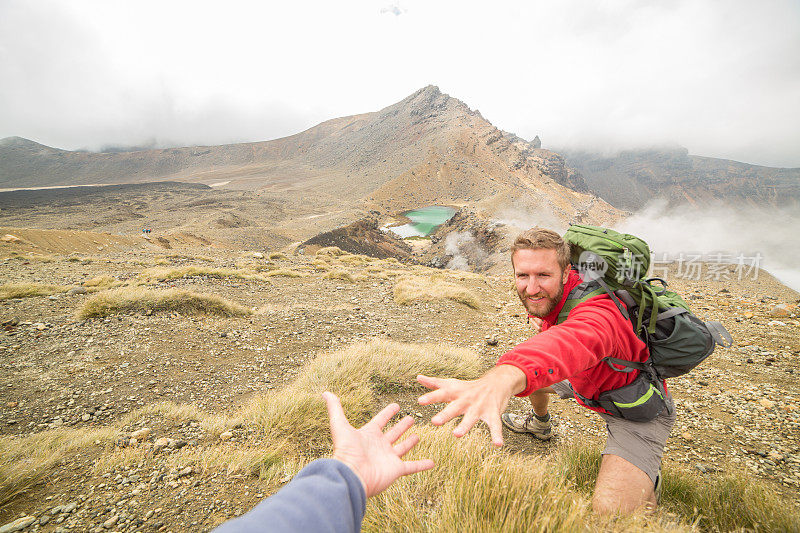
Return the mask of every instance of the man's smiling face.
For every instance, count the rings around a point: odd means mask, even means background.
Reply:
[[[521,301],[530,315],[541,318],[546,316],[553,311],[560,301],[569,272],[569,267],[562,271],[558,262],[556,249],[521,249],[516,251],[512,257],[516,289]]]

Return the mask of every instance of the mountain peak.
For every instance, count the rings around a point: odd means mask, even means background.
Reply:
[[[0,139],[0,146],[6,147],[27,148],[39,147],[43,146],[43,145],[22,137],[16,136],[12,136]]]

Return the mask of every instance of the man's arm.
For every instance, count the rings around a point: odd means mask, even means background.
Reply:
[[[467,381],[455,379],[441,379],[420,375],[416,378],[421,385],[434,390],[422,396],[418,400],[421,405],[448,402],[448,406],[430,420],[435,425],[442,425],[462,414],[463,418],[453,432],[456,437],[464,436],[479,420],[484,421],[489,427],[493,445],[502,446],[503,442],[500,415],[505,409],[511,396],[526,389],[526,376],[522,370],[512,365],[500,365],[490,370],[477,380]]]
[[[420,440],[415,433],[400,441],[403,435],[415,422],[409,415],[384,432],[383,429],[400,408],[395,402],[386,407],[361,428],[356,429],[347,420],[339,399],[332,393],[326,392],[322,395],[327,405],[334,448],[333,460],[323,459],[310,463],[288,484],[277,493],[262,502],[246,515],[222,524],[214,533],[273,532],[354,532],[359,531],[365,508],[365,499],[379,493],[400,477],[433,468],[434,462],[428,459],[405,461],[401,460]]]
[[[330,459],[318,459],[304,468],[286,485],[280,491],[264,500],[248,513],[234,520],[230,520],[214,530],[214,533],[299,532],[306,531],[355,532],[360,530],[361,524],[365,509],[366,495],[362,483],[353,470],[341,461]]]

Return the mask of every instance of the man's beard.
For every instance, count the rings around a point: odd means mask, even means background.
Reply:
[[[517,292],[520,299],[527,311],[529,315],[534,317],[543,318],[552,313],[555,308],[559,303],[563,295],[564,285],[561,285],[557,294],[552,298],[548,297],[543,291],[533,297],[539,297],[544,296],[544,300],[535,305],[527,299],[529,295]]]

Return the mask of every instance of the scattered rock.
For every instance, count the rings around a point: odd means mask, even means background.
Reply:
[[[784,322],[776,320],[773,320],[767,323],[768,326],[785,326],[786,324]]]
[[[150,434],[152,430],[149,428],[145,427],[135,431],[131,434],[131,438],[136,439],[140,441],[146,439]]]
[[[102,524],[104,528],[109,529],[113,527],[117,522],[119,520],[119,516],[118,514],[113,516],[107,520]]]
[[[31,525],[36,519],[35,517],[31,516],[26,516],[18,519],[12,522],[6,524],[0,527],[0,533],[10,533],[14,532],[19,531]]]
[[[85,294],[88,292],[86,288],[82,287],[73,287],[67,291],[67,294],[72,296],[81,294]]]
[[[770,316],[779,317],[788,317],[790,314],[794,306],[790,306],[789,304],[783,303],[775,306],[769,311]]]
[[[0,237],[0,241],[5,242],[14,243],[18,243],[22,242],[22,239],[12,234],[6,234],[2,237]]]
[[[9,401],[11,402],[7,402],[6,407],[10,408],[14,408],[18,406],[20,404],[16,401]]]
[[[771,409],[775,406],[775,402],[765,398],[763,398],[759,400],[759,404],[763,407],[767,409]]]
[[[494,336],[488,336],[487,335],[486,340],[487,345],[492,346],[496,346],[498,343],[498,339]]]
[[[191,475],[193,473],[193,469],[192,466],[188,466],[178,472],[177,477],[179,478]]]
[[[265,256],[261,253],[259,252],[255,252],[251,255],[255,258],[258,259],[263,259],[264,257]]]
[[[230,440],[233,436],[233,435],[231,431],[226,431],[221,434],[220,435],[220,440],[225,441]]]

